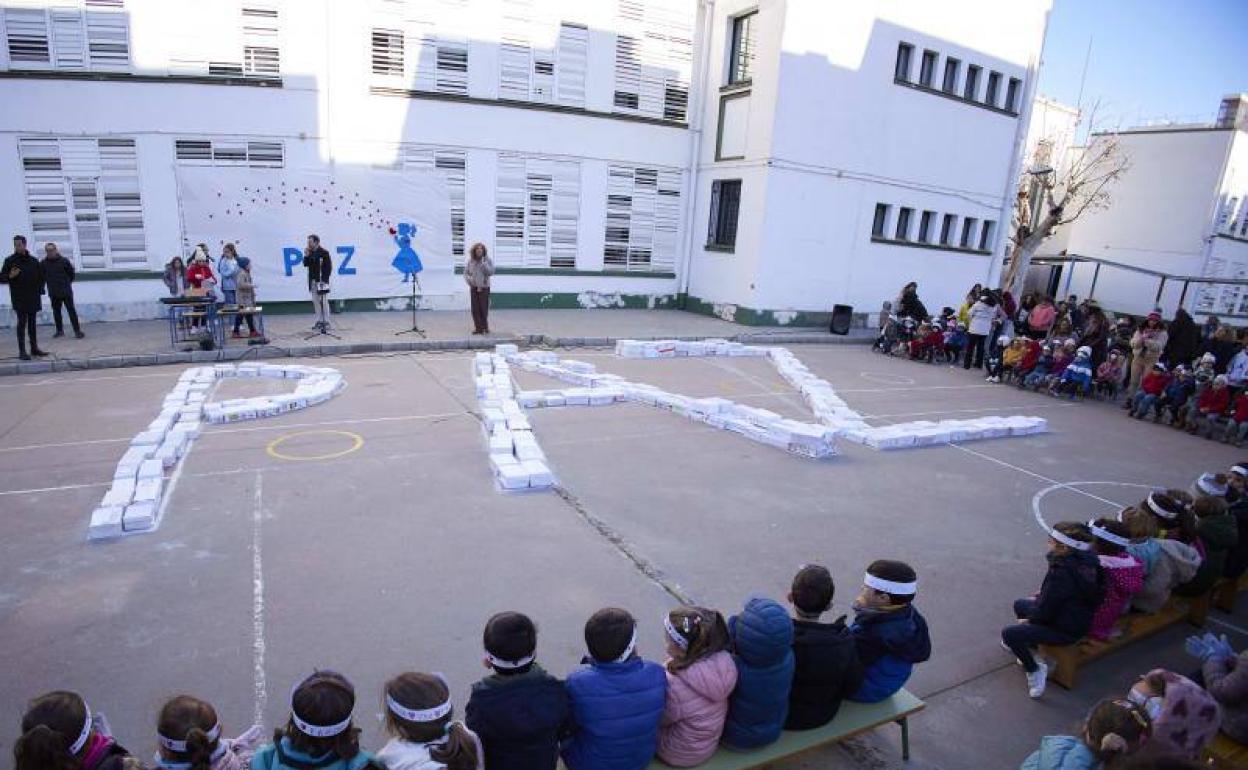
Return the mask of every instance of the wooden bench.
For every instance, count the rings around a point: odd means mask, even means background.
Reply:
[[[1219,770],[1240,770],[1248,766],[1248,747],[1235,741],[1220,731],[1206,748],[1205,753],[1207,760],[1211,761],[1213,766]]]
[[[721,748],[706,762],[699,766],[700,770],[742,770],[761,767],[786,759],[847,739],[889,723],[897,723],[901,728],[903,760],[909,761],[909,747],[908,718],[925,707],[925,703],[904,689],[885,700],[871,705],[844,701],[833,721],[823,727],[800,731],[784,731],[776,742],[758,749],[739,751]],[[660,770],[668,767],[656,758],[649,764],[649,770]]]
[[[1086,663],[1100,658],[1118,649],[1184,621],[1199,627],[1204,626],[1210,604],[1210,593],[1197,597],[1172,597],[1160,611],[1154,614],[1128,613],[1117,621],[1114,628],[1123,632],[1106,641],[1084,639],[1073,645],[1060,646],[1040,645],[1039,650],[1041,655],[1055,662],[1049,673],[1049,678],[1067,690],[1074,689],[1077,669]]]
[[[1218,581],[1213,588],[1213,605],[1224,612],[1233,613],[1235,605],[1237,594],[1248,589],[1248,574],[1244,574],[1236,581],[1224,578]]]

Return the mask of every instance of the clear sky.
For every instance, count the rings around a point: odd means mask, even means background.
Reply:
[[[1099,99],[1101,128],[1127,127],[1162,118],[1185,122],[1211,122],[1224,95],[1248,90],[1248,0],[1053,0],[1038,89],[1039,93],[1074,106],[1079,100],[1081,77],[1090,39],[1091,50],[1081,103],[1085,110]]]

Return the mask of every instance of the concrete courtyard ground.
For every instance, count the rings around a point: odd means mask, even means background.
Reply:
[[[313,359],[344,372],[349,387],[331,401],[288,416],[206,429],[175,476],[164,520],[157,532],[104,543],[86,542],[87,521],[130,438],[152,418],[184,365],[11,377],[0,381],[0,647],[6,654],[0,710],[0,748],[10,752],[24,698],[57,686],[81,690],[138,756],[151,756],[155,711],[166,696],[187,690],[215,702],[229,733],[259,718],[270,729],[285,718],[290,684],[314,667],[332,667],[353,677],[360,695],[356,715],[369,747],[379,745],[380,684],[406,667],[447,673],[460,707],[481,674],[480,631],[489,614],[507,608],[528,612],[539,622],[539,658],[556,675],[571,671],[583,653],[583,620],[602,605],[627,606],[642,622],[642,655],[661,656],[663,612],[687,599],[732,613],[754,592],[782,599],[793,572],[805,561],[828,564],[838,584],[834,615],[847,612],[867,561],[888,556],[912,562],[920,574],[918,605],[930,622],[935,654],[908,685],[929,704],[912,722],[913,768],[1015,767],[1045,733],[1069,732],[1092,701],[1127,690],[1134,677],[1158,665],[1189,670],[1179,627],[1088,667],[1074,693],[1053,687],[1040,702],[1028,700],[1021,673],[996,641],[1013,599],[1038,589],[1046,540],[1035,518],[1083,520],[1139,499],[1148,485],[1185,486],[1202,470],[1227,468],[1244,452],[1130,419],[1110,404],[1065,402],[986,383],[971,372],[884,358],[862,347],[802,344],[790,349],[873,424],[994,414],[1031,414],[1049,418],[1050,434],[887,453],[850,445],[830,461],[810,461],[640,405],[532,410],[530,419],[561,485],[551,493],[502,494],[493,488],[478,420],[468,352],[382,354]],[[803,403],[765,360],[752,359],[619,360],[606,349],[560,352],[628,377],[686,394],[717,395],[803,417]],[[869,768],[902,766],[894,727],[783,767]],[[1247,644],[1248,610],[1212,614],[1211,629]],[[281,382],[230,380],[218,386],[218,399],[279,389]],[[558,386],[545,378],[520,374],[522,387]]]

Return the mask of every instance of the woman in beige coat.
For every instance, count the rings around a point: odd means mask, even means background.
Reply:
[[[1155,310],[1149,313],[1143,324],[1136,330],[1129,343],[1133,354],[1128,391],[1132,395],[1138,387],[1141,379],[1159,360],[1168,340],[1168,334],[1159,311]]]

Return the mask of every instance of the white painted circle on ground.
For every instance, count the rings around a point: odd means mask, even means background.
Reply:
[[[1053,484],[1038,491],[1032,498],[1032,504],[1033,514],[1037,522],[1045,532],[1049,532],[1051,528],[1044,519],[1041,510],[1041,502],[1045,496],[1057,490],[1064,489],[1095,499],[1112,508],[1114,513],[1125,505],[1091,493],[1078,488],[1086,486],[1102,486],[1134,488],[1152,490],[1152,485],[1130,482],[1104,481],[1073,481]]]
[[[873,372],[860,372],[859,376],[864,379],[869,381],[887,385],[913,385],[916,381],[912,378],[901,375],[887,373]]]

